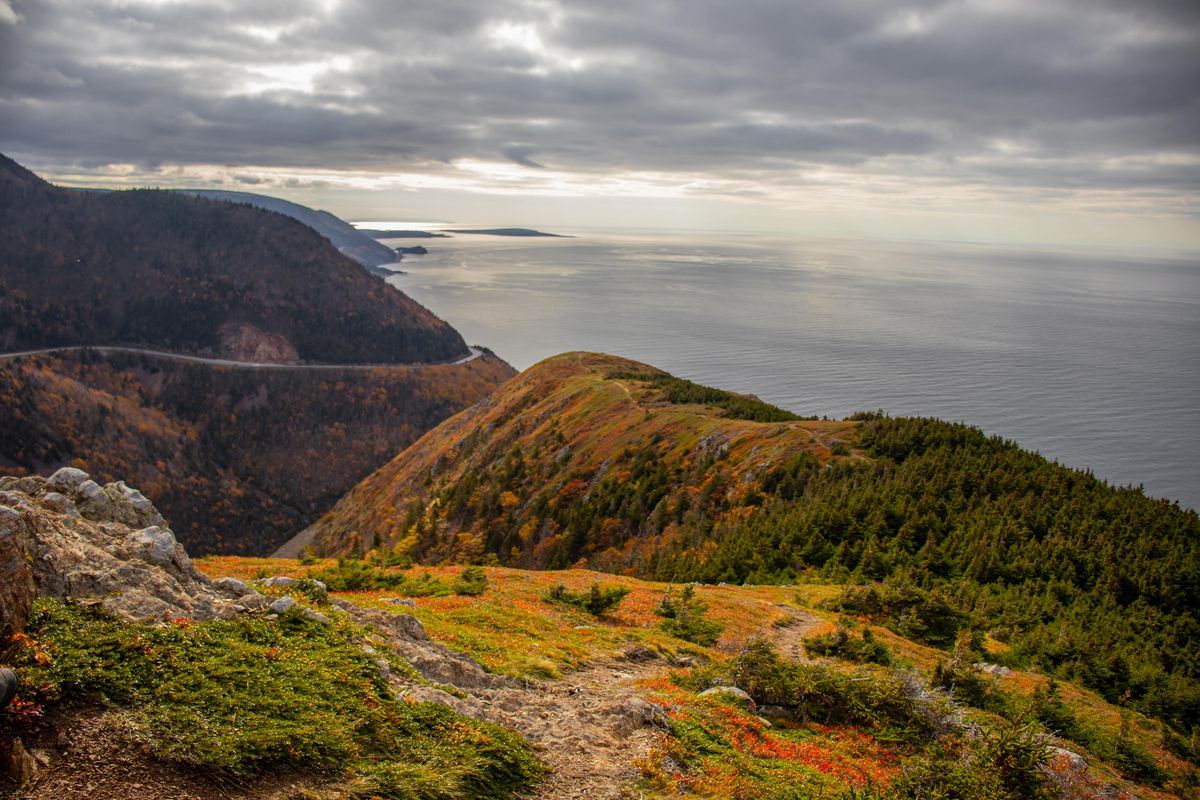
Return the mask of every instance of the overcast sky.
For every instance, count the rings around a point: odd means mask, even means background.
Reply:
[[[904,3],[881,0],[244,0],[0,0],[0,149],[57,182],[115,185],[214,185],[285,196],[355,219],[421,219],[530,226],[613,225],[757,228],[812,234],[896,236],[1200,247],[1200,3],[1195,0],[980,0]]]

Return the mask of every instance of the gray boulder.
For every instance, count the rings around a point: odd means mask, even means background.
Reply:
[[[214,581],[214,586],[223,592],[228,596],[234,598],[241,598],[250,594],[258,594],[254,589],[245,582],[239,579],[231,577],[223,577]]]
[[[82,470],[70,467],[63,467],[46,479],[46,485],[54,491],[69,494],[74,492],[83,482],[88,481],[90,476]]]
[[[981,670],[982,672],[999,677],[1006,677],[1012,675],[1013,671],[1009,668],[1001,665],[992,664],[984,662],[977,662],[974,666]]]
[[[271,612],[278,614],[282,614],[290,610],[298,605],[296,600],[289,596],[281,596],[270,603],[269,608]]]
[[[187,557],[171,532],[157,526],[152,526],[131,533],[126,537],[125,542],[132,556],[139,558],[161,567],[166,567],[173,564],[178,565]]]
[[[431,641],[419,620],[412,616],[362,608],[341,599],[335,599],[332,604],[348,613],[355,623],[374,627],[390,639],[391,649],[413,667],[426,680],[436,683],[449,685],[469,690],[520,686],[520,681],[511,677],[489,673],[469,655],[451,650],[440,643]]]
[[[699,696],[704,697],[713,697],[714,699],[727,698],[731,698],[744,703],[752,709],[755,708],[755,703],[749,694],[740,688],[733,686],[715,686],[701,692]]]

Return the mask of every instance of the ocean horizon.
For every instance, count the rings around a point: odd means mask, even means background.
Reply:
[[[491,236],[462,236],[428,242],[429,255],[408,258],[391,282],[455,326],[471,343],[488,346],[520,370],[561,351],[598,350],[637,359],[695,381],[744,392],[800,414],[837,417],[880,408],[893,415],[934,416],[973,424],[1068,466],[1085,469],[1116,485],[1142,485],[1148,494],[1200,508],[1200,375],[1200,260],[1189,254],[1022,248],[964,243],[885,242],[797,239],[736,233],[704,234],[688,231],[609,232],[579,229],[568,239],[519,239]]]

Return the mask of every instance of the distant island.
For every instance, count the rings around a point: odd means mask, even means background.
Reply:
[[[574,237],[523,228],[498,228],[494,229],[445,229],[445,233],[461,234],[492,235],[496,236],[529,237],[572,238]]]

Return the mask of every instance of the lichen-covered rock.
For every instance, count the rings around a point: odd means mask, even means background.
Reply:
[[[327,625],[331,624],[332,622],[330,618],[324,614],[311,608],[306,607],[302,607],[300,613],[305,618],[311,621]]]
[[[249,612],[263,611],[270,607],[270,598],[262,594],[254,592],[250,592],[234,601],[235,605],[241,610]]]
[[[612,726],[617,735],[626,735],[642,727],[651,727],[667,730],[669,726],[669,719],[664,707],[636,696],[631,696],[601,711],[613,718]]]
[[[281,614],[286,612],[297,606],[297,602],[294,598],[287,596],[282,596],[270,603],[269,607],[270,611],[277,614]]]
[[[80,514],[73,500],[66,496],[54,491],[47,491],[39,497],[39,501],[42,507],[53,512],[70,516],[78,517]]]
[[[131,556],[137,557],[161,567],[175,566],[183,568],[185,561],[191,566],[186,553],[169,530],[156,526],[152,526],[131,533],[124,539]]]
[[[55,492],[72,493],[84,482],[89,480],[89,475],[82,470],[70,467],[63,467],[46,479],[46,485]]]
[[[5,476],[0,478],[0,492],[13,492],[27,494],[33,494],[43,490],[46,485],[46,479],[39,476]]]
[[[240,598],[250,594],[257,594],[256,590],[245,582],[239,579],[231,577],[223,577],[214,581],[214,586],[232,598]]]
[[[1052,760],[1060,761],[1070,769],[1076,771],[1085,770],[1089,767],[1087,760],[1079,754],[1068,749],[1056,746],[1051,746],[1049,750]]]
[[[30,576],[38,597],[95,598],[108,609],[133,621],[155,621],[184,617],[196,619],[231,618],[240,608],[214,588],[208,578],[198,572],[153,505],[139,492],[119,481],[102,487],[77,468],[63,468],[47,479],[0,478],[0,533],[0,573],[6,576],[0,584],[0,624],[18,630],[28,612]]]

